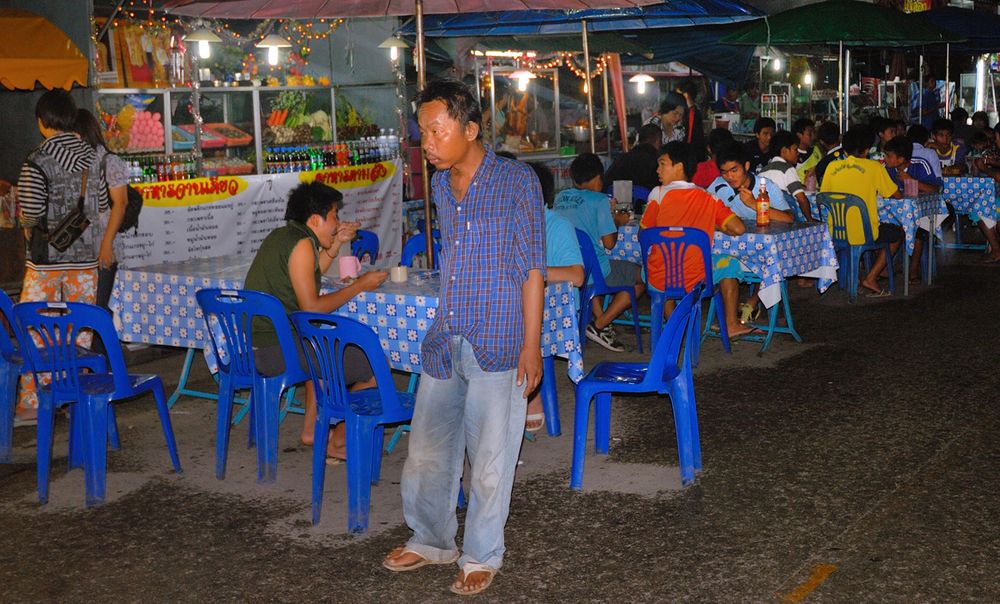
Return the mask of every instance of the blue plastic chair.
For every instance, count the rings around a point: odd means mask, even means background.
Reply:
[[[408,238],[402,249],[400,264],[409,267],[413,267],[413,260],[416,255],[426,252],[426,238],[424,230]],[[440,233],[436,228],[432,232],[432,242],[435,265],[440,264],[437,260],[441,252]]]
[[[232,409],[236,390],[251,389],[250,404],[251,423],[248,442],[257,442],[258,482],[273,482],[276,478],[280,397],[286,391],[310,378],[299,361],[297,344],[282,303],[272,295],[250,290],[226,290],[208,288],[196,291],[196,297],[204,315],[218,364],[219,378],[216,443],[216,478],[225,478]],[[254,361],[251,322],[268,320],[274,328],[283,357],[284,371],[274,376],[266,376],[257,371]],[[217,321],[219,334],[212,327],[210,319]],[[293,394],[289,392],[286,408]]]
[[[348,499],[348,531],[354,533],[367,532],[371,489],[380,479],[382,444],[385,425],[411,421],[415,398],[413,394],[396,391],[390,370],[377,336],[371,328],[355,320],[330,314],[294,312],[291,319],[300,337],[316,392],[318,411],[314,437],[312,501],[312,523],[319,524],[321,512],[326,466],[325,454],[330,424],[337,420],[344,420],[346,424]],[[345,346],[358,346],[367,356],[376,381],[377,387],[358,391],[348,391],[344,378],[343,363]]]
[[[182,472],[161,379],[156,375],[129,374],[119,345],[105,346],[109,371],[90,374],[83,373],[76,341],[82,330],[90,329],[106,343],[118,342],[110,312],[94,305],[70,302],[66,303],[27,302],[15,305],[14,314],[24,355],[36,381],[39,395],[37,465],[39,502],[47,503],[49,467],[51,460],[55,408],[69,404],[70,418],[70,467],[74,467],[74,460],[82,461],[85,473],[86,507],[104,503],[106,480],[106,458],[110,417],[108,411],[111,402],[151,392],[155,399],[160,420],[172,463],[177,474]],[[50,373],[52,384],[44,385],[39,382],[39,373]],[[31,334],[39,336],[44,345],[38,348],[32,343]]]
[[[580,229],[576,229],[577,238],[580,246],[584,265],[584,284],[580,292],[580,335],[581,349],[586,345],[586,329],[592,313],[591,302],[595,296],[612,295],[623,291],[628,294],[631,302],[631,315],[635,330],[638,352],[643,353],[640,318],[638,311],[634,287],[630,286],[611,287],[606,284],[590,236]]]
[[[365,255],[368,255],[371,264],[375,264],[378,256],[379,248],[379,240],[377,234],[371,231],[359,229],[356,233],[356,237],[351,246],[352,255],[356,257],[361,261]]]
[[[842,289],[846,285],[849,291],[850,302],[854,303],[857,297],[859,261],[864,254],[884,249],[887,258],[889,289],[895,295],[893,256],[888,242],[877,243],[872,234],[872,228],[865,202],[856,195],[842,193],[830,192],[817,194],[817,205],[825,215],[839,263],[838,280]],[[853,245],[848,241],[848,216],[852,209],[862,225],[865,243]]]
[[[796,222],[808,222],[796,198],[788,193],[786,192],[782,194],[787,204],[790,208]]]
[[[13,302],[5,292],[0,291],[0,463],[10,463],[12,450],[13,420],[19,376],[30,373],[19,350],[20,346],[17,342],[18,334],[14,327]],[[77,351],[80,366],[94,373],[106,373],[106,363],[103,355],[78,346]],[[113,409],[109,408],[109,436],[112,450],[118,450],[120,445],[116,422],[113,413]],[[43,349],[40,354],[46,355]]]
[[[690,484],[701,467],[701,458],[691,364],[691,346],[681,355],[681,348],[685,341],[685,330],[697,329],[692,308],[701,296],[703,284],[699,284],[680,301],[670,316],[663,334],[653,352],[649,363],[603,362],[596,365],[576,386],[573,450],[570,487],[579,491],[583,487],[584,457],[589,426],[591,404],[595,397],[595,449],[598,454],[608,454],[610,435],[611,393],[649,394],[656,393],[668,395],[672,406],[678,446],[678,455],[682,485]]]
[[[687,227],[659,227],[643,229],[639,234],[640,248],[645,269],[651,303],[651,316],[650,325],[651,339],[650,348],[655,349],[662,329],[664,304],[666,300],[683,298],[688,293],[685,288],[684,261],[685,255],[695,249],[699,250],[702,258],[705,284],[712,284],[712,264],[711,245],[708,235],[699,229]],[[714,306],[725,352],[731,352],[720,291],[713,285],[707,285],[702,290],[702,299],[710,298],[719,304]],[[661,259],[664,270],[664,282],[648,284],[649,260],[654,254]],[[691,348],[693,365],[697,368],[700,358],[700,340],[696,329],[688,332],[688,344]],[[695,324],[701,326],[701,303],[694,305]],[[705,328],[707,332],[711,324],[711,308]]]

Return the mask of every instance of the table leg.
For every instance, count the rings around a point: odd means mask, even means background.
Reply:
[[[905,240],[902,249],[904,258],[903,259],[903,294],[905,298],[909,295],[909,274],[910,256]],[[889,270],[893,270],[891,266]]]
[[[935,229],[936,215],[932,215],[929,219],[928,253],[927,266],[927,285],[930,286],[932,284],[935,259],[934,249],[935,241]]]
[[[194,348],[189,348],[187,351],[178,384],[169,398],[167,403],[168,408],[172,408],[180,396],[184,395],[218,401],[218,394],[188,389],[187,384],[195,354],[199,350]],[[247,401],[235,397],[233,402],[242,404]],[[241,419],[245,412],[241,412],[234,421],[234,424]]]
[[[543,359],[543,375],[540,387],[540,393],[542,401],[547,431],[550,436],[559,436],[561,432],[556,384],[556,378],[554,360],[554,356],[545,356]]]

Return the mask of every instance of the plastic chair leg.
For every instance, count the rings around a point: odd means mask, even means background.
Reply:
[[[99,397],[89,397],[83,401],[78,402],[77,406],[82,406],[82,421],[84,425],[85,459],[84,469],[85,475],[85,504],[87,508],[105,503],[106,481],[107,429],[108,423],[107,409],[109,400]]]
[[[392,452],[403,434],[410,431],[410,424],[405,424],[397,427],[394,432],[388,443],[386,444],[385,451],[388,454]]]
[[[663,322],[663,315],[664,299],[662,295],[650,291],[651,308],[650,313],[650,347],[651,351],[655,350],[662,330]]]
[[[692,310],[692,319],[686,334],[686,345],[691,358],[691,363],[696,368],[700,362],[700,344],[701,342],[698,331],[701,325],[701,300],[699,300]],[[650,348],[655,351],[654,347]]]
[[[367,531],[370,502],[372,469],[370,452],[373,445],[372,441],[374,426],[364,418],[349,414],[346,421],[348,499],[348,533],[363,533]]]
[[[374,428],[374,434],[372,439],[371,458],[371,484],[376,485],[380,482],[382,459],[382,444],[384,440],[384,425],[376,425]]]
[[[635,293],[633,289],[626,290],[630,299],[632,312],[632,316],[636,338],[638,351],[641,355],[643,352],[643,348],[641,328],[640,321]]]
[[[574,420],[573,446],[570,488],[577,490],[581,490],[583,486],[584,461],[591,403],[593,392],[584,385],[578,385],[576,389]]]
[[[108,405],[108,424],[109,448],[114,451],[119,451],[121,448],[120,437],[117,424],[116,416],[113,405]]]
[[[324,487],[326,466],[326,453],[329,435],[330,417],[326,409],[320,408],[314,430],[312,492],[312,522],[314,526],[320,522]]]
[[[540,394],[544,412],[547,432],[551,436],[559,436],[561,433],[561,425],[559,413],[554,358],[553,356],[545,356],[543,359],[543,375],[540,387]]]
[[[675,423],[679,467],[682,485],[687,485],[692,483],[694,479],[694,457],[690,422],[689,397],[684,376],[678,376],[669,393],[669,398]],[[684,370],[689,372],[689,367]]]
[[[12,459],[12,449],[13,427],[14,407],[16,399],[17,386],[21,371],[21,367],[4,361],[0,358],[0,463],[10,463]]]
[[[215,470],[216,478],[220,480],[225,478],[228,455],[229,438],[231,427],[232,399],[234,395],[228,375],[222,375],[220,379],[217,407],[216,438],[216,466]]]
[[[85,411],[80,403],[72,403],[67,406],[69,425],[69,434],[67,466],[69,470],[85,467],[85,453],[86,449],[85,430]]]
[[[276,480],[277,466],[278,431],[278,412],[277,395],[269,383],[259,379],[252,390],[253,406],[251,410],[256,427],[255,434],[257,445],[258,475],[258,483],[271,483]]]
[[[169,414],[169,408],[161,380],[158,378],[152,382],[151,387],[157,407],[159,418],[170,458],[173,466],[176,473],[181,474],[183,471],[180,462],[172,425]]]
[[[601,392],[596,395],[595,400],[595,451],[599,454],[607,455],[609,450],[610,430],[611,393],[606,392]]]
[[[719,324],[719,332],[722,339],[723,350],[727,353],[731,353],[731,346],[728,334],[728,327],[725,318],[725,311],[720,291],[716,291],[713,295],[712,300],[716,303],[715,307],[716,319]]]
[[[49,474],[51,462],[54,425],[54,411],[51,401],[48,396],[40,394],[39,399],[37,433],[37,449],[36,454],[38,499],[40,504],[46,504],[48,500]]]
[[[580,329],[579,339],[581,348],[581,352],[585,348],[587,340],[586,333],[586,329],[591,320],[591,306],[593,295],[585,295],[585,291],[581,291],[580,300],[581,305],[579,331]]]

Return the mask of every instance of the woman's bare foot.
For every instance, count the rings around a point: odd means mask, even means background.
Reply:
[[[735,325],[727,325],[727,334],[730,339],[733,339],[750,334],[761,331],[749,325],[745,325],[737,322]]]
[[[346,451],[345,424],[342,422],[335,427],[331,429],[328,439],[326,456],[342,460],[346,460]],[[314,440],[312,431],[300,433],[300,442],[304,445],[312,447]]]
[[[874,293],[881,293],[882,289],[876,280],[872,280],[866,279],[861,281],[861,286],[869,290]]]

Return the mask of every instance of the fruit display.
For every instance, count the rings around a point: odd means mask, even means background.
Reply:
[[[202,163],[202,175],[207,176],[242,175],[254,173],[254,165],[239,158],[231,157],[220,157],[204,159]]]
[[[127,149],[131,151],[146,150],[156,150],[164,148],[164,127],[161,121],[161,114],[142,110],[135,112],[131,125],[128,129],[128,140]],[[123,124],[121,130],[125,130]]]
[[[247,145],[251,143],[253,139],[251,135],[229,124],[221,123],[208,123],[203,125],[203,132],[209,132],[216,135],[224,140],[226,146],[230,147]]]

